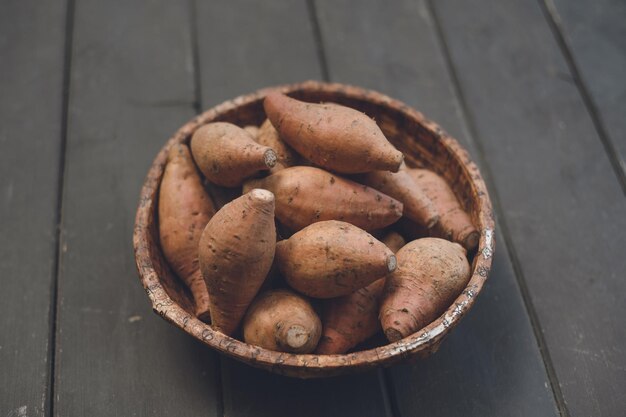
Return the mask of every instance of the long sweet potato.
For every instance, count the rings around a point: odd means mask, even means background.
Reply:
[[[360,173],[381,170],[398,171],[403,158],[403,154],[393,147],[373,120],[364,114],[351,108],[335,104],[316,104],[299,101],[277,92],[266,95],[264,106],[267,116],[279,133],[281,138],[301,155],[320,166],[339,173]]]
[[[393,273],[387,276],[380,312],[380,321],[385,334],[389,341],[394,342],[411,334],[429,324],[447,308],[467,284],[470,276],[470,269],[465,250],[461,245],[438,238],[423,238],[408,243],[397,253],[398,267]]]
[[[276,237],[274,218],[274,195],[269,191],[255,189],[223,206],[208,223],[202,234],[199,245],[199,259],[201,272],[211,295],[210,306],[212,326],[227,335],[233,334],[244,315],[248,306],[256,295],[269,271],[274,257]]]
[[[299,157],[291,147],[281,140],[278,132],[268,119],[261,125],[255,140],[260,144],[269,147],[275,151],[277,156],[277,162],[275,166],[270,169],[272,173],[282,169],[296,165],[299,159]]]
[[[244,191],[253,188],[262,188],[273,192],[276,196],[276,216],[283,224],[293,231],[297,231],[317,221],[330,220],[339,220],[347,222],[368,231],[379,229],[397,221],[402,215],[402,203],[382,193],[371,188],[337,176],[318,168],[298,166],[281,170],[265,178],[247,181],[244,185]]]
[[[321,334],[321,322],[311,305],[305,298],[288,290],[281,289],[266,292],[258,296],[251,305],[243,321],[243,336],[246,343],[277,351],[296,353],[311,353],[317,345]]]
[[[360,176],[359,181],[392,197],[402,202],[404,207],[403,212],[404,216],[427,228],[433,227],[439,221],[439,215],[436,210],[432,201],[418,185],[406,170],[402,169],[395,173],[387,171],[374,171]]]
[[[315,223],[296,233],[288,239],[278,242],[276,246],[276,254],[278,266],[286,281],[291,287],[304,294],[319,298],[330,298],[346,295],[373,282],[396,268],[396,259],[390,249],[366,232],[348,223],[339,221],[325,221]]]
[[[468,214],[462,209],[460,204],[452,190],[444,179],[432,171],[424,169],[408,169],[407,172],[430,199],[433,203],[435,209],[439,216],[439,223],[430,231],[431,235],[454,241],[462,245],[468,250],[472,250],[477,246],[480,236],[479,232],[474,226]]]
[[[371,337],[382,329],[378,317],[379,308],[386,278],[380,278],[367,286],[345,296],[326,300],[322,308],[323,333],[316,351],[320,354],[339,354],[344,353],[355,346]],[[397,232],[391,232],[383,238],[382,242],[395,253],[405,244],[404,240]]]
[[[235,125],[223,122],[217,122],[201,126],[193,135],[191,141],[191,149],[193,157],[200,170],[209,181],[220,186],[233,187],[241,185],[245,179],[252,176],[260,171],[267,170],[275,165],[277,160],[276,153],[271,148],[256,143],[249,133]]]
[[[170,150],[168,160],[160,187],[158,208],[159,216],[159,230],[161,247],[167,261],[177,275],[183,280],[190,290],[194,299],[196,316],[205,321],[209,321],[209,295],[198,264],[198,243],[203,230],[215,211],[213,203],[203,188],[202,181],[193,161],[187,145],[182,144],[174,144]]]

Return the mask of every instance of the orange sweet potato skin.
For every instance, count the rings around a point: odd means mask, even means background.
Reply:
[[[244,186],[244,190],[255,188],[262,188],[273,192],[276,196],[276,216],[283,224],[293,231],[297,231],[315,222],[327,220],[338,220],[347,222],[368,231],[379,229],[391,224],[398,220],[402,216],[403,205],[396,200],[374,189],[340,177],[318,168],[298,166],[284,169],[269,176],[261,179],[248,181]]]
[[[278,132],[267,118],[259,129],[255,140],[260,144],[268,147],[274,150],[277,156],[277,162],[275,166],[270,169],[271,173],[296,165],[299,161],[299,157],[295,151],[281,139]]]
[[[469,215],[464,211],[452,190],[444,179],[432,171],[424,169],[407,169],[407,173],[411,176],[421,189],[431,200],[436,211],[439,215],[439,221],[435,228],[430,231],[431,235],[454,241],[462,245],[468,250],[472,250],[477,246],[480,235],[478,231],[474,226]]]
[[[394,231],[391,231],[384,236],[381,240],[393,253],[397,253],[406,243],[405,239],[398,233]]]
[[[318,298],[331,298],[346,295],[366,286],[394,269],[396,265],[395,257],[389,248],[366,232],[348,223],[337,221],[323,221],[311,225],[293,235],[289,239],[278,242],[276,248],[276,255],[278,266],[289,286],[306,295]]]
[[[397,253],[398,265],[397,269],[387,276],[380,312],[381,325],[388,339],[392,342],[408,336],[431,322],[446,309],[465,287],[470,277],[470,267],[462,245],[437,238],[424,238],[413,241],[406,245]]]
[[[209,294],[200,272],[198,261],[198,244],[203,230],[215,212],[213,203],[205,191],[200,176],[197,171],[188,148],[183,144],[176,144],[170,149],[168,160],[160,187],[158,204],[160,241],[164,256],[174,271],[185,283],[189,288],[193,296],[196,308],[196,315],[203,321],[209,321]]]
[[[381,278],[347,296],[330,299],[324,303],[322,316],[323,324],[323,333],[316,351],[320,354],[343,354],[358,344],[368,339],[380,331],[381,327],[378,315],[381,300],[385,283],[385,278]],[[405,240],[397,232],[389,232],[381,241],[395,253],[405,245]]]
[[[243,317],[248,306],[261,287],[271,267],[274,257],[276,237],[274,221],[274,196],[266,190],[253,190],[222,207],[208,223],[202,234],[199,245],[199,259],[201,272],[211,295],[210,306],[212,325],[215,329],[229,335],[234,333]]]
[[[249,133],[235,125],[223,122],[206,124],[195,131],[191,139],[191,149],[193,157],[198,167],[206,178],[214,184],[226,187],[233,187],[240,186],[244,180],[263,170],[267,170],[276,164],[276,153],[270,148],[256,143]]]
[[[301,155],[320,166],[339,173],[360,173],[381,170],[398,171],[403,158],[402,154],[391,145],[375,122],[363,113],[347,107],[335,104],[313,104],[299,101],[273,91],[264,99],[264,106],[267,116],[279,133],[281,138]]]
[[[433,227],[439,221],[439,216],[432,201],[429,197],[418,185],[406,170],[402,169],[395,173],[387,171],[375,171],[365,174],[360,177],[361,182],[390,196],[402,202],[404,207],[403,214],[418,224],[427,228]]]
[[[259,127],[257,126],[251,125],[247,125],[243,127],[244,130],[249,133],[252,137],[252,138],[256,139],[258,135],[259,131]]]
[[[249,308],[243,323],[244,342],[275,351],[297,353],[311,353],[317,345],[321,334],[321,322],[310,303],[303,297],[285,289],[279,289],[266,292],[258,296]]]
[[[380,331],[381,327],[378,317],[379,307],[386,279],[381,278],[349,295],[328,300],[323,307],[322,319],[323,323],[323,333],[315,353],[322,354],[342,354]]]

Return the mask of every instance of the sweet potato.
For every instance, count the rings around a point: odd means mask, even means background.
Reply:
[[[282,289],[265,292],[258,296],[251,305],[243,321],[244,342],[271,350],[295,353],[311,353],[317,345],[321,334],[321,322],[311,305],[305,298],[288,290]]]
[[[288,285],[302,293],[316,298],[330,298],[346,295],[373,282],[396,268],[396,259],[390,249],[366,232],[348,223],[339,221],[323,221],[311,225],[296,233],[288,239],[278,242],[276,246],[276,255],[278,266]]]
[[[409,173],[405,170],[401,169],[398,173],[394,173],[387,171],[374,171],[363,175],[359,177],[359,181],[392,197],[402,202],[404,207],[403,211],[403,215],[414,221],[418,224],[429,228],[433,227],[439,220],[439,216],[435,208],[433,203],[423,190],[417,184]]]
[[[386,195],[371,188],[337,176],[318,168],[298,166],[284,169],[264,178],[245,182],[244,191],[253,188],[262,188],[273,192],[276,196],[276,216],[283,224],[293,231],[297,231],[317,221],[330,220],[339,220],[348,222],[368,231],[382,228],[397,221],[402,216],[402,203]]]
[[[439,216],[439,222],[430,232],[431,235],[454,241],[462,245],[468,250],[472,250],[477,246],[480,236],[479,232],[474,226],[468,214],[462,209],[460,204],[452,190],[444,179],[432,171],[424,169],[408,169],[407,172],[424,192],[432,201],[435,209]]]
[[[256,143],[248,132],[232,124],[223,122],[217,122],[201,126],[193,135],[191,141],[191,149],[193,157],[200,170],[209,181],[215,184],[227,187],[235,187],[241,185],[245,179],[250,177],[263,170],[267,170],[275,165],[277,160],[276,153],[271,148]]]
[[[275,166],[270,169],[272,173],[282,169],[296,165],[298,162],[298,155],[286,143],[281,140],[277,131],[267,118],[260,128],[256,140],[259,144],[270,147],[276,152],[277,158],[277,162]]]
[[[380,278],[367,286],[345,296],[326,300],[322,308],[323,333],[315,353],[324,354],[339,354],[344,353],[358,344],[368,339],[381,330],[380,322],[378,316],[381,298],[386,278]],[[397,232],[391,232],[381,241],[395,253],[405,244],[404,239]]]
[[[276,237],[274,219],[274,195],[269,191],[255,189],[223,206],[208,223],[202,234],[199,245],[199,258],[200,268],[210,294],[210,307],[212,326],[227,335],[233,334],[244,315],[248,306],[256,295],[269,271],[274,258]]]
[[[298,101],[276,91],[267,95],[264,101],[264,108],[267,116],[279,133],[281,138],[301,155],[320,166],[339,173],[361,173],[380,170],[398,171],[403,158],[402,154],[389,142],[375,122],[364,114],[351,108],[335,104],[317,104]]]
[[[391,231],[383,237],[382,241],[392,252],[397,253],[406,243],[405,239],[398,233],[394,231]]]
[[[460,244],[437,238],[423,238],[408,243],[397,253],[398,267],[395,271],[387,276],[380,312],[380,321],[385,334],[389,341],[394,342],[408,336],[427,325],[446,310],[467,284],[470,277],[470,269],[465,250]]]
[[[247,125],[242,128],[247,132],[255,139],[257,138],[259,131],[259,127],[254,125]]]
[[[169,151],[168,160],[160,187],[158,207],[160,241],[164,256],[174,271],[185,283],[191,291],[195,304],[195,314],[203,321],[209,321],[209,295],[204,281],[201,275],[198,262],[198,243],[203,230],[208,222],[215,213],[214,205],[203,188],[202,181],[193,161],[187,145],[181,144],[174,144]]]
[[[380,278],[367,286],[345,296],[326,300],[322,308],[322,319],[323,327],[322,336],[316,350],[317,354],[341,354],[345,352],[379,332],[381,327],[378,317],[379,306],[385,282],[385,278]]]

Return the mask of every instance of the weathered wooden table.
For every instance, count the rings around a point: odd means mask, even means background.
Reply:
[[[626,152],[626,2],[615,0],[422,0],[385,2],[334,0],[286,1],[49,0],[6,0],[0,3],[0,380],[0,416],[471,416],[622,416],[626,414],[626,190],[624,156]],[[440,123],[469,149],[488,181],[500,224],[493,274],[475,308],[431,359],[382,371],[332,379],[302,381],[275,376],[220,357],[153,314],[135,272],[131,238],[138,191],[151,161],[169,135],[197,111],[256,88],[308,79],[339,81],[375,89],[404,101]]]

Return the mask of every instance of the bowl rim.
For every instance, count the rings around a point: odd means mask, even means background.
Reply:
[[[153,161],[141,190],[133,237],[136,263],[140,279],[156,313],[205,344],[235,359],[279,373],[305,377],[335,374],[351,369],[365,369],[378,366],[387,366],[412,355],[435,351],[446,334],[456,325],[474,303],[490,272],[495,245],[495,224],[492,207],[485,183],[475,163],[470,159],[467,151],[440,127],[409,106],[378,92],[344,84],[315,81],[308,81],[300,83],[281,85],[261,89],[224,102],[200,114],[184,125],[167,141]],[[338,94],[348,98],[368,101],[375,105],[392,107],[428,130],[445,146],[469,179],[468,184],[477,200],[476,209],[480,240],[472,267],[472,274],[467,285],[446,311],[426,327],[400,340],[386,345],[352,353],[327,355],[282,353],[251,345],[223,334],[186,311],[171,298],[160,283],[151,255],[150,223],[153,219],[157,204],[158,190],[166,162],[168,149],[175,143],[184,141],[199,127],[242,106],[260,100],[272,91],[280,91],[287,94],[299,91],[317,91],[321,93]]]

